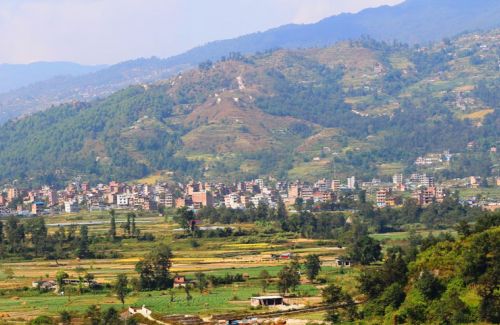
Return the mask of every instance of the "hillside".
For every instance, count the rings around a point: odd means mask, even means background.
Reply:
[[[0,127],[0,177],[1,181],[28,180],[39,183],[61,183],[77,175],[96,181],[136,179],[158,171],[172,171],[178,179],[185,176],[227,179],[265,175],[293,178],[331,177],[334,169],[337,177],[353,174],[368,177],[388,175],[396,171],[411,171],[416,157],[428,153],[449,150],[458,157],[441,174],[450,177],[492,174],[499,157],[487,154],[491,147],[498,144],[500,125],[498,101],[499,74],[497,56],[499,50],[500,30],[481,34],[470,34],[425,48],[416,48],[401,44],[390,45],[367,38],[357,42],[343,42],[325,49],[280,50],[248,57],[235,54],[223,61],[205,65],[154,85],[134,86],[103,99],[84,103],[76,102],[47,110],[17,121],[11,121]],[[466,147],[471,140],[477,143],[472,151]]]
[[[183,54],[166,59],[151,58],[125,62],[85,76],[57,78],[51,79],[0,95],[0,123],[13,118],[44,109],[52,105],[77,100],[89,100],[108,95],[131,84],[146,83],[161,80],[207,60],[218,60],[232,52],[251,54],[277,48],[292,49],[329,46],[338,41],[358,38],[364,35],[368,35],[378,40],[391,41],[395,39],[412,44],[419,43],[424,44],[467,31],[499,27],[500,3],[495,0],[409,0],[399,5],[391,7],[386,6],[362,11],[356,14],[343,14],[325,19],[315,24],[299,25],[288,25],[266,31],[248,35],[234,39],[213,42],[193,49]]]

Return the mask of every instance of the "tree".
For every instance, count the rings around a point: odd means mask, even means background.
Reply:
[[[186,207],[181,207],[183,208],[179,208],[174,216],[174,221],[178,223],[182,229],[183,228],[187,232],[193,232],[195,229],[195,223],[194,225],[195,217],[194,212]]]
[[[0,219],[0,245],[2,245],[4,241],[3,227],[4,225],[2,221]]]
[[[113,210],[110,210],[110,226],[109,233],[108,233],[112,240],[115,240],[116,238],[116,225],[115,210],[111,209]]]
[[[88,226],[83,224],[80,228],[80,235],[77,252],[77,256],[80,258],[85,258],[90,257],[89,245],[88,232]]]
[[[64,287],[64,280],[68,278],[69,278],[69,276],[66,272],[62,271],[58,271],[56,275],[56,282],[58,287],[58,291],[61,292],[63,291]]]
[[[314,254],[311,254],[306,256],[306,260],[304,265],[306,270],[306,275],[308,279],[312,282],[315,280],[321,269],[321,262],[319,256]]]
[[[136,270],[139,274],[140,285],[142,289],[151,290],[159,289],[162,290],[167,288],[171,282],[169,270],[171,266],[171,260],[173,256],[170,247],[164,244],[161,244],[143,259],[136,264]]]
[[[136,228],[136,223],[135,218],[136,220],[136,215],[134,212],[131,217],[131,234],[134,236],[138,236],[139,232],[139,229]]]
[[[95,276],[93,275],[95,274],[89,273],[88,272],[84,274],[84,278],[87,283],[88,287],[91,288],[91,284],[94,280]]]
[[[342,290],[342,288],[333,284],[331,284],[323,289],[322,294],[323,302],[328,305],[327,316],[326,320],[332,322],[336,322],[339,320],[340,316],[338,312],[338,308],[344,309],[347,313],[349,319],[351,322],[355,318],[357,313],[356,308],[354,301],[350,295]]]
[[[440,297],[441,293],[443,292],[444,288],[440,281],[433,274],[427,270],[424,270],[421,274],[415,285],[416,288],[428,299],[432,300]]]
[[[71,324],[72,316],[68,311],[63,311],[59,313],[60,322],[64,325],[69,325]]]
[[[101,312],[99,307],[95,305],[90,305],[92,306],[89,306],[85,313],[85,317],[86,323],[90,324],[91,325],[100,325],[102,316]]]
[[[9,249],[11,253],[17,253],[21,252],[23,248],[23,244],[25,237],[25,233],[24,226],[20,222],[19,218],[14,216],[10,216],[7,220],[6,227],[6,237],[9,245]]]
[[[128,281],[129,283],[127,276],[124,274],[118,274],[116,280],[114,284],[114,291],[119,299],[122,303],[123,306],[125,302],[125,298],[128,294],[129,292],[128,285]]]
[[[200,291],[201,294],[208,286],[208,282],[207,278],[205,274],[201,272],[198,272],[194,274],[197,281],[196,285]]]
[[[264,293],[267,289],[269,285],[270,279],[270,275],[268,271],[266,270],[262,270],[259,275],[261,287]]]
[[[43,218],[34,218],[29,220],[26,224],[26,232],[31,235],[31,242],[33,246],[35,253],[35,257],[46,251],[45,250],[47,243],[47,228],[45,222]]]
[[[193,298],[191,294],[190,293],[190,285],[186,284],[186,286],[184,286],[185,293],[186,295],[186,300],[188,303],[188,305]]]
[[[285,294],[289,292],[290,290],[294,291],[296,287],[300,284],[300,276],[299,272],[295,267],[291,266],[285,266],[278,274],[278,288],[280,292]]]
[[[382,256],[380,243],[376,240],[372,238],[367,235],[362,235],[361,237],[355,238],[353,242],[349,248],[349,255],[352,261],[357,262],[363,265],[367,265],[373,262],[380,260]]]
[[[288,217],[288,213],[285,205],[281,197],[279,197],[278,204],[277,208],[276,215],[277,220],[281,222],[285,222],[286,221]]]
[[[106,311],[102,317],[102,323],[108,325],[121,325],[120,316],[118,312],[115,308],[111,307]]]

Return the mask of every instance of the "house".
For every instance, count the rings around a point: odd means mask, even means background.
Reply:
[[[173,286],[175,288],[186,287],[190,282],[191,281],[187,280],[185,276],[176,276],[174,277]]]
[[[149,319],[151,317],[152,313],[152,311],[146,308],[144,304],[141,308],[137,307],[130,306],[128,310],[129,315],[132,315],[139,314]]]
[[[43,202],[34,202],[33,204],[32,202],[32,207],[31,211],[32,215],[40,215],[43,211],[43,207],[44,209],[45,203]]]
[[[282,296],[260,296],[256,297],[252,297],[251,300],[251,305],[252,307],[265,306],[280,306],[284,304],[284,300]]]
[[[79,206],[77,202],[73,201],[65,201],[64,204],[64,208],[66,213],[74,213],[79,212]]]
[[[33,281],[32,283],[32,287],[37,289],[49,291],[50,290],[55,290],[57,285],[55,281],[46,279],[44,279],[42,280]]]
[[[336,258],[335,261],[337,266],[340,267],[350,267],[352,263],[351,262],[350,260],[342,258]]]
[[[284,253],[277,255],[279,254],[273,254],[270,256],[274,259],[292,259],[295,255],[293,253],[289,252],[288,253]]]

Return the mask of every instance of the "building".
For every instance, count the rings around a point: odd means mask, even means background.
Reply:
[[[340,190],[341,185],[341,181],[339,180],[332,180],[331,187],[331,188],[333,191],[337,191]]]
[[[347,188],[350,189],[355,189],[356,187],[356,180],[355,176],[354,176],[347,178]]]
[[[350,267],[352,263],[351,262],[350,260],[343,258],[337,258],[336,260],[335,258],[336,265],[339,267]]]
[[[117,195],[116,196],[116,204],[120,207],[124,207],[129,206],[130,202],[130,195],[126,194],[119,194]]]
[[[394,185],[398,185],[403,184],[403,174],[396,174],[394,175],[393,176],[393,183]]]
[[[186,287],[189,283],[185,276],[175,276],[173,282],[173,287],[175,288]]]
[[[197,209],[204,207],[209,207],[213,206],[213,197],[211,193],[205,190],[204,190],[197,192],[193,192],[191,196],[192,198],[193,206]]]
[[[251,300],[251,305],[252,307],[265,306],[280,306],[284,304],[284,300],[282,296],[260,296],[256,297],[252,297]]]
[[[232,193],[227,195],[224,197],[224,205],[228,208],[237,209],[241,207],[240,199],[240,195],[239,195],[236,193]]]
[[[376,199],[376,203],[377,207],[382,208],[386,207],[387,205],[387,197],[389,193],[390,192],[386,189],[382,189],[378,191],[377,190]]]
[[[42,214],[45,203],[40,201],[38,202],[36,202],[32,203],[31,212],[31,214],[35,215],[39,215]]]
[[[80,211],[79,206],[77,202],[75,201],[65,201],[64,204],[64,208],[66,213],[76,213]]]
[[[9,188],[7,191],[7,199],[10,203],[11,202],[16,199],[20,196],[19,190],[16,188]]]

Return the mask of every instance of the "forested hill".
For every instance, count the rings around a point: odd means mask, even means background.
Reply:
[[[77,175],[93,181],[136,179],[158,171],[169,171],[178,177],[182,176],[232,179],[265,175],[302,179],[331,176],[333,164],[338,177],[353,175],[370,177],[399,170],[410,171],[417,156],[447,150],[456,154],[450,165],[439,172],[444,176],[491,175],[498,157],[489,153],[491,147],[498,144],[500,125],[498,101],[500,78],[498,62],[500,30],[479,34],[469,34],[424,48],[395,43],[390,45],[367,38],[338,44],[325,49],[280,50],[247,57],[235,54],[220,62],[205,62],[198,68],[157,84],[130,87],[105,99],[87,103],[73,102],[0,126],[0,179],[5,182],[17,179],[22,182],[61,183]]]
[[[132,84],[152,82],[166,78],[206,60],[218,60],[232,52],[251,54],[277,48],[290,49],[329,46],[338,41],[358,38],[364,34],[379,40],[391,41],[395,39],[412,44],[419,43],[424,44],[467,31],[484,30],[500,26],[500,0],[407,0],[401,4],[391,7],[387,6],[365,10],[355,14],[343,14],[325,19],[317,23],[304,25],[288,25],[270,30],[223,41],[218,41],[198,47],[183,54],[166,59],[151,58],[128,61],[91,74],[75,77],[54,78],[34,84],[24,88],[0,95],[0,123],[13,118],[44,109],[52,105],[75,100],[90,100],[97,97],[103,97]]]

